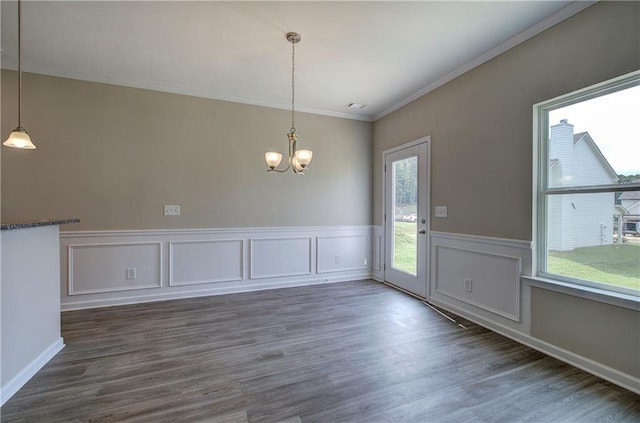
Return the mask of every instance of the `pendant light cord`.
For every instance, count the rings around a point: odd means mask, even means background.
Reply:
[[[18,127],[21,127],[21,99],[22,85],[21,62],[21,4],[21,0],[18,0]]]
[[[291,132],[294,133],[296,132],[294,121],[295,99],[295,42],[291,40],[292,48],[292,71],[291,82],[292,88],[291,111],[291,121],[292,123],[291,128]]]

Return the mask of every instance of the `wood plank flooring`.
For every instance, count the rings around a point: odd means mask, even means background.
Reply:
[[[457,317],[466,329],[448,320],[418,300],[373,281],[352,282],[180,300],[63,313],[62,324],[66,347],[1,409],[1,422],[92,422],[196,422],[219,423],[274,422],[291,423],[324,422],[640,422],[640,396],[623,389]]]

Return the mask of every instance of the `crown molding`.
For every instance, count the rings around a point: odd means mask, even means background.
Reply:
[[[417,92],[405,98],[372,118],[374,122],[386,116],[462,75],[520,44],[589,7],[598,1],[590,0],[588,1],[576,1],[572,3],[522,32],[481,55],[471,61],[449,73]]]

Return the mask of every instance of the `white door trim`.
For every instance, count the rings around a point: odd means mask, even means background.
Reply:
[[[382,278],[386,283],[386,271],[387,265],[386,261],[387,253],[387,243],[386,237],[388,220],[386,214],[386,205],[387,201],[386,194],[386,173],[384,170],[386,163],[386,155],[404,150],[418,145],[425,144],[427,152],[426,165],[426,178],[425,185],[427,189],[425,201],[426,201],[426,215],[425,213],[426,222],[425,226],[426,232],[425,239],[426,237],[425,258],[424,256],[426,270],[425,279],[427,289],[425,298],[429,300],[430,260],[430,244],[429,240],[430,234],[430,199],[431,187],[430,183],[431,179],[431,135],[426,136],[401,145],[384,150],[381,159],[382,179],[381,183],[382,189],[382,214],[383,220],[382,224],[381,245],[381,256],[383,264],[382,274]]]

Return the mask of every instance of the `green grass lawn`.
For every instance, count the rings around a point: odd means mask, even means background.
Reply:
[[[625,243],[627,244],[577,248],[571,251],[558,252],[554,251],[549,252],[547,272],[561,275],[635,289],[640,289],[640,244],[636,243]]]
[[[395,222],[395,246],[394,251],[393,266],[406,272],[414,275],[416,274],[417,244],[416,240],[417,236],[417,223],[413,222]]]
[[[627,243],[619,245],[607,245],[595,247],[576,248],[572,251],[550,251],[547,269],[549,273],[598,282],[634,289],[640,289],[640,243]],[[393,259],[393,266],[408,273],[416,275],[417,237],[417,224],[409,222],[395,222],[395,249]]]
[[[624,244],[579,248],[572,251],[558,252],[553,251],[549,253],[548,264],[548,272],[555,274],[609,284],[634,289],[640,289],[640,243],[633,243],[629,242]],[[417,224],[409,222],[395,222],[395,245],[393,266],[408,273],[416,274],[417,239]]]

